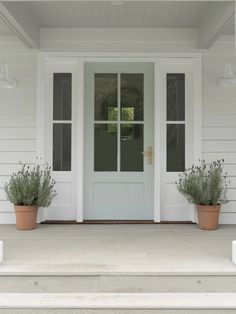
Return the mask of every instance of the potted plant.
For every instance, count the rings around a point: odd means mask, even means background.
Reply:
[[[221,207],[221,205],[228,202],[226,195],[228,183],[226,180],[226,175],[227,174],[223,175],[222,165],[225,160],[218,160],[208,164],[203,160],[202,160],[199,165],[194,165],[181,174],[178,181],[176,182],[179,192],[183,194],[188,201],[196,205],[198,216],[198,225],[200,229],[207,230],[214,230],[218,228],[219,215]]]
[[[37,214],[39,207],[47,207],[51,204],[52,200],[56,194],[55,188],[55,182],[51,175],[51,168],[46,164],[45,166],[44,164],[40,165],[38,164],[32,167],[23,164],[21,170],[11,176],[10,180],[5,186],[5,190],[8,200],[14,205],[16,216],[16,223],[17,229],[22,230],[31,230],[36,228]]]

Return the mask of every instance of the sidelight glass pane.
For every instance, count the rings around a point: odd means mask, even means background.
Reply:
[[[130,73],[126,74],[121,74],[121,120],[126,121],[143,121],[144,113],[143,114],[144,102],[144,75],[135,73]]]
[[[71,120],[71,116],[72,90],[72,74],[70,73],[54,73],[53,78],[53,120]]]
[[[143,170],[143,153],[142,155],[143,149],[143,125],[141,124],[121,124],[121,171],[133,171],[142,172]]]
[[[95,74],[95,102],[94,100],[95,108],[94,107],[95,115],[95,120],[100,121],[110,121],[117,120],[117,112],[118,114],[117,107],[117,96],[118,94],[117,89],[118,79],[117,74],[109,73],[99,73]]]
[[[71,124],[63,124],[59,123],[61,124],[53,124],[53,171],[71,171]]]
[[[185,125],[183,124],[167,124],[167,171],[170,172],[177,172],[184,171],[185,169]]]
[[[117,171],[117,124],[95,124],[94,137],[95,141],[94,146],[94,171]]]
[[[185,119],[185,74],[181,73],[174,73],[172,74],[167,74],[167,121],[184,121]]]

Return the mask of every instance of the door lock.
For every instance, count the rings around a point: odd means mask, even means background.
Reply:
[[[153,156],[152,146],[148,146],[146,151],[142,152],[142,153],[146,158],[147,156],[147,162],[150,166],[152,164]]]

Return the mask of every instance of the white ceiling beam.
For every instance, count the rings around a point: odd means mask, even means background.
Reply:
[[[226,3],[221,3],[215,6],[211,5],[205,15],[205,17],[201,24],[199,31],[199,45],[198,45],[200,49],[209,49],[218,39],[232,22],[235,18],[235,4],[231,2],[224,2]]]
[[[134,51],[139,52],[144,51],[148,52],[161,51],[180,51],[189,52],[196,51],[198,36],[198,29],[180,28],[41,28],[41,42],[40,47],[42,51],[78,51],[82,52],[86,51],[113,52],[117,51],[130,52]]]
[[[40,29],[32,18],[27,12],[22,4],[14,4],[12,3],[4,4],[0,1],[0,21],[4,23],[10,30],[14,32],[14,33],[27,48],[32,49],[40,47]]]

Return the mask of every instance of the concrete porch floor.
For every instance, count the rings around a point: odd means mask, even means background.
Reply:
[[[106,275],[136,275],[215,275],[236,275],[236,266],[231,261],[231,241],[236,239],[236,225],[223,225],[216,231],[200,231],[196,225],[40,225],[35,231],[17,231],[14,225],[0,225],[0,238],[4,244],[4,262],[0,266],[0,276],[9,275]]]

